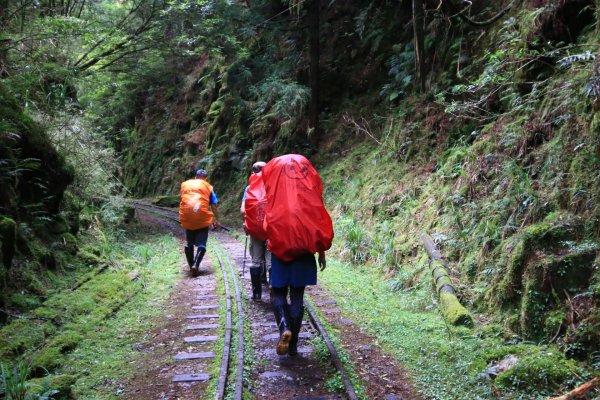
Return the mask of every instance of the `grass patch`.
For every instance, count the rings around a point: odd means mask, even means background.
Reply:
[[[161,313],[164,302],[175,285],[180,272],[181,258],[177,242],[172,236],[151,234],[136,227],[130,232],[103,232],[110,239],[102,243],[102,257],[110,266],[101,273],[88,275],[75,290],[65,289],[51,297],[32,313],[43,320],[16,320],[0,330],[0,355],[3,362],[11,364],[21,360],[30,366],[30,376],[39,378],[31,381],[39,387],[62,390],[60,394],[89,399],[108,399],[118,396],[117,382],[133,373],[131,362],[137,357],[135,345],[146,340],[146,336],[151,330],[155,317]],[[69,380],[69,394],[64,389],[51,386]],[[141,274],[133,281],[128,274],[137,269]]]
[[[384,350],[400,361],[411,372],[417,387],[429,399],[477,399],[496,398],[492,391],[493,383],[482,376],[490,363],[498,360],[506,354],[514,354],[520,360],[511,375],[501,379],[499,383],[508,382],[501,391],[501,399],[542,399],[558,388],[558,383],[574,385],[590,375],[572,361],[566,361],[559,351],[552,347],[518,344],[504,341],[500,335],[501,329],[491,325],[480,325],[474,330],[447,326],[435,307],[416,308],[413,304],[423,304],[423,292],[409,290],[398,292],[390,291],[390,284],[381,278],[381,274],[377,269],[352,266],[331,260],[327,269],[320,277],[320,281],[336,300],[344,315],[352,319],[377,338],[377,342]],[[561,371],[554,371],[552,377],[560,378],[543,387],[539,385],[539,378],[526,379],[524,374],[518,371],[530,371],[529,364],[549,351],[563,362],[552,361]],[[539,365],[547,363],[545,359]]]
[[[351,382],[358,399],[367,399],[364,386],[361,379],[355,371],[354,363],[351,358],[341,345],[338,337],[340,333],[333,325],[329,324],[327,320],[319,310],[313,303],[309,297],[305,295],[305,301],[310,302],[312,308],[317,314],[320,321],[327,333],[338,355]],[[326,377],[325,388],[331,392],[345,393],[345,387],[341,375],[338,371],[333,369],[330,352],[324,339],[320,336],[314,336],[310,339],[310,343],[314,350],[315,356],[319,363],[331,365],[334,372],[331,376]],[[306,317],[308,316],[308,311],[305,311]]]

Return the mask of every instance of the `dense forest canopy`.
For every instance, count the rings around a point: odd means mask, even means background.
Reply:
[[[420,239],[422,232],[429,232],[448,258],[453,282],[462,294],[461,301],[490,327],[479,332],[526,344],[556,345],[562,357],[549,363],[571,366],[576,360],[592,375],[600,369],[600,8],[599,0],[508,0],[499,2],[444,0],[359,1],[275,0],[0,0],[0,232],[2,263],[0,267],[0,323],[9,324],[13,315],[34,310],[62,287],[55,275],[77,275],[76,259],[96,260],[99,255],[83,245],[85,235],[96,235],[129,217],[125,198],[159,196],[161,204],[176,205],[180,183],[200,167],[206,168],[222,200],[222,211],[233,220],[252,162],[291,152],[308,155],[323,175],[326,202],[336,224],[335,257],[350,264],[377,268],[399,294],[413,293],[426,303],[432,288]],[[517,372],[499,383],[507,392],[531,389]],[[0,361],[13,359],[16,353],[0,345]],[[559,388],[566,379],[559,371],[547,390]]]

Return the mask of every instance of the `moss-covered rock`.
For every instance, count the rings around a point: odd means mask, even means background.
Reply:
[[[5,150],[16,164],[8,167],[20,170],[19,179],[3,182],[3,186],[8,185],[13,187],[10,191],[4,190],[3,194],[16,196],[16,198],[4,198],[0,196],[0,206],[6,209],[16,204],[25,205],[42,204],[43,210],[51,214],[58,214],[61,202],[65,188],[74,180],[74,172],[73,167],[66,164],[63,157],[57,152],[46,134],[32,119],[22,112],[15,99],[0,84],[0,120],[4,120],[3,130],[10,131],[15,139]],[[9,208],[20,219],[26,219],[32,216],[21,215],[17,208]],[[35,185],[31,182],[39,182]]]
[[[495,381],[497,386],[503,388],[516,388],[527,391],[534,391],[541,394],[549,394],[555,391],[557,388],[571,384],[575,376],[584,373],[573,360],[568,360],[558,352],[554,351],[542,351],[521,356],[518,360],[515,366],[499,374]]]
[[[167,195],[163,196],[158,196],[154,198],[153,203],[154,204],[158,206],[167,207],[178,207],[180,199],[179,195]]]
[[[77,254],[78,250],[78,239],[72,234],[68,232],[65,232],[61,237],[62,240],[59,242],[62,248],[68,253],[72,255],[73,255]]]
[[[39,263],[51,270],[64,264],[64,255],[60,246],[56,246],[57,241],[61,240],[69,252],[73,252],[76,246],[72,236],[60,237],[64,233],[77,231],[73,223],[69,223],[61,213],[61,205],[65,189],[74,180],[74,169],[66,163],[64,157],[56,150],[44,129],[22,110],[15,99],[0,82],[0,208],[4,215],[0,217],[0,237],[3,268],[0,267],[0,285],[9,278],[6,272],[17,255],[27,256],[26,267],[10,271],[11,287],[2,287],[3,304],[9,293],[26,292],[22,298],[14,297],[17,302],[12,305],[23,304],[22,299],[28,300],[30,282],[27,278],[33,276],[29,273],[33,264]],[[38,286],[38,282],[33,282],[33,286]]]
[[[72,393],[71,388],[77,379],[77,375],[60,374],[62,375],[50,375],[39,378],[31,379],[26,382],[29,388],[28,393],[34,396],[40,396],[49,393],[53,393],[51,398],[58,399],[72,399]]]
[[[56,329],[52,323],[46,321],[18,319],[5,326],[0,329],[0,360],[22,355],[28,350],[39,346],[45,339],[49,335],[53,333]]]
[[[82,248],[77,254],[78,258],[86,265],[91,266],[100,264],[104,261],[103,260],[100,256],[100,254],[94,252],[93,249],[87,248]]]
[[[519,236],[508,239],[503,249],[512,253],[506,272],[502,275],[499,284],[489,293],[489,297],[494,304],[498,300],[505,305],[520,297],[526,282],[523,278],[528,261],[537,257],[535,252],[541,250],[554,251],[563,247],[563,242],[574,238],[578,228],[581,227],[581,222],[569,214],[561,213],[552,213],[541,222],[527,226]]]

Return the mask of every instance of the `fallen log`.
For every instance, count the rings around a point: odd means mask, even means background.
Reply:
[[[553,398],[549,400],[566,400],[579,398],[589,391],[600,385],[600,378],[597,377],[587,382],[567,393],[558,397]]]
[[[422,237],[424,243],[424,247],[429,255],[430,261],[429,265],[437,295],[439,299],[439,307],[442,314],[448,323],[454,325],[473,326],[474,322],[473,318],[467,309],[461,305],[456,295],[456,290],[452,284],[446,264],[431,238],[424,233]]]

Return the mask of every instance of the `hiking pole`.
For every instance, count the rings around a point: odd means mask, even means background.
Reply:
[[[243,267],[242,278],[243,278],[245,274],[245,270],[246,254],[248,238],[248,235],[246,235],[245,239],[244,254],[243,263]]]
[[[221,224],[220,223],[219,227],[228,232],[232,231],[230,230],[232,229],[228,227]]]

